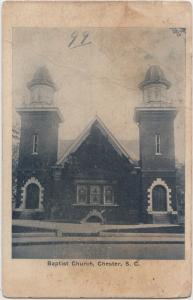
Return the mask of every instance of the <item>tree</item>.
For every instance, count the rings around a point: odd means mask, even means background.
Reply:
[[[17,123],[13,125],[12,132],[12,208],[15,208],[16,199],[17,187],[17,169],[18,165],[19,149],[20,131],[19,125]]]
[[[184,222],[183,220],[184,216],[185,200],[185,167],[184,163],[182,163],[176,162],[176,188],[177,196],[178,212],[179,216],[182,220],[182,222]]]

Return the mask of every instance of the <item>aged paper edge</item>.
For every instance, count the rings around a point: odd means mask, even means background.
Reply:
[[[191,294],[191,162],[191,141],[192,137],[191,126],[191,67],[192,40],[191,21],[191,4],[186,2],[89,2],[24,2],[9,1],[4,3],[3,12],[3,158],[3,275],[3,294],[7,297],[55,297],[78,298],[82,297],[91,298],[106,298],[143,297],[154,298],[187,297]],[[101,270],[97,269],[91,270],[84,267],[77,270],[71,268],[65,269],[48,269],[46,260],[11,260],[11,161],[12,95],[12,34],[12,27],[21,26],[27,26],[31,27],[125,27],[129,26],[134,27],[186,27],[186,37],[187,41],[186,48],[186,98],[185,103],[186,131],[186,191],[185,260],[179,261],[140,261],[140,267],[129,271],[113,269]],[[156,280],[156,284],[151,283],[153,276]]]

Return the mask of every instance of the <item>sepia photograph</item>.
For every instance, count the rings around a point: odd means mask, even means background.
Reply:
[[[12,259],[90,259],[181,260],[185,259],[185,217],[185,107],[186,67],[185,61],[186,28],[122,27],[79,27],[75,28],[59,27],[42,28],[34,27],[14,27],[12,31],[12,108]]]
[[[2,110],[3,138],[2,269],[2,292],[4,297],[14,298],[117,299],[166,299],[191,297],[192,241],[192,113],[192,7],[189,1],[31,1],[5,1],[2,11],[2,47],[3,101]]]

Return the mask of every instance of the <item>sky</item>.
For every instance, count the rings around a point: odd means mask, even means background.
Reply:
[[[52,78],[58,89],[55,95],[55,103],[60,109],[64,117],[64,122],[60,127],[60,139],[75,139],[95,115],[99,116],[118,140],[138,140],[138,128],[133,119],[135,107],[142,105],[142,92],[137,86],[144,79],[147,69],[152,65],[159,65],[172,85],[168,92],[168,98],[178,109],[178,114],[175,121],[176,158],[183,163],[184,157],[184,113],[185,87],[185,32],[180,37],[170,29],[148,28],[47,28],[25,28],[13,28],[13,106],[15,107],[29,101],[29,91],[26,85],[32,78],[34,73],[39,67],[44,65],[48,68]],[[14,111],[14,122],[20,119]],[[80,46],[81,41],[85,38],[85,46]]]

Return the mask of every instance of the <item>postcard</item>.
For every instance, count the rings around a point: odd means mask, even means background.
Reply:
[[[99,2],[31,1],[6,1],[3,8],[3,212],[3,292],[6,297],[55,298],[173,298],[190,296],[191,292],[191,137],[192,44],[191,3],[174,1]]]

